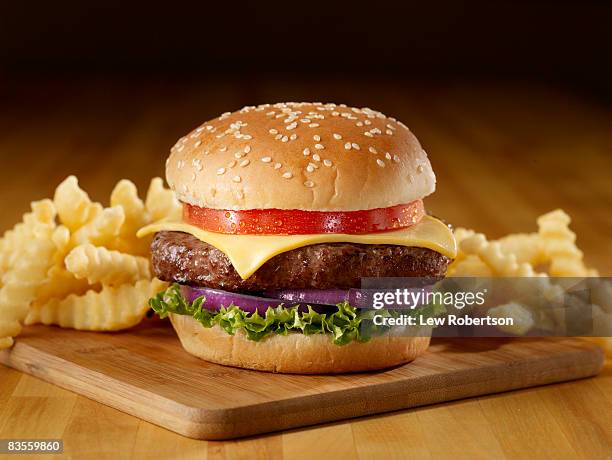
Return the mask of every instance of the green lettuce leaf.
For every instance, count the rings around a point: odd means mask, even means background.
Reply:
[[[319,334],[329,334],[334,344],[343,345],[353,341],[366,342],[374,336],[380,335],[388,331],[391,327],[375,325],[373,321],[374,315],[395,316],[402,314],[430,316],[437,316],[445,311],[444,306],[431,304],[417,310],[405,311],[358,309],[345,302],[336,305],[337,310],[332,313],[318,313],[308,306],[306,312],[300,312],[297,306],[289,307],[280,306],[268,308],[264,316],[256,312],[248,313],[233,304],[215,311],[206,310],[203,306],[206,298],[200,297],[189,303],[182,295],[179,284],[174,284],[148,301],[150,306],[161,318],[167,317],[169,313],[191,316],[207,328],[217,325],[233,336],[239,330],[243,330],[249,340],[259,341],[273,334],[286,335],[290,332],[302,333],[306,335]]]

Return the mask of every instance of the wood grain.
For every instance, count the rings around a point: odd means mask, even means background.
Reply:
[[[582,99],[550,88],[496,84],[407,86],[395,81],[333,81],[267,78],[246,82],[239,78],[175,83],[171,81],[59,81],[0,88],[4,91],[0,113],[0,231],[11,227],[27,209],[29,201],[51,196],[56,184],[73,172],[94,198],[105,201],[118,178],[129,177],[144,191],[151,176],[163,174],[163,162],[173,141],[202,121],[240,105],[281,100],[329,100],[379,109],[406,122],[427,149],[438,178],[437,192],[426,200],[427,207],[453,224],[473,228],[495,237],[518,231],[533,231],[538,214],[560,207],[568,211],[587,261],[605,275],[612,276],[612,190],[609,173],[612,169],[612,111],[598,101]],[[194,441],[135,418],[0,365],[0,436],[39,437],[42,425],[48,425],[66,439],[66,458],[83,458],[99,437],[108,448],[90,458],[106,458],[111,450],[115,458],[230,458],[252,455],[254,447],[289,458],[378,458],[383,455],[395,458],[480,458],[534,458],[547,445],[551,455],[560,451],[554,446],[571,444],[574,458],[608,458],[612,448],[612,369],[609,363],[599,376],[589,379],[408,410],[237,441],[217,442]],[[107,436],[103,433],[110,419],[123,428]],[[97,408],[85,422],[82,407]],[[535,424],[529,407],[537,407],[540,413]]]
[[[226,439],[286,429],[515,389],[587,377],[599,372],[603,364],[603,351],[594,344],[576,339],[476,339],[438,340],[423,357],[410,364],[381,372],[336,376],[312,376],[284,375],[250,371],[211,364],[193,357],[184,351],[171,328],[154,319],[124,333],[107,334],[89,333],[42,326],[28,328],[11,350],[0,353],[0,362],[186,436],[201,439]],[[88,431],[89,408],[83,408],[83,430]],[[100,410],[101,416],[94,417],[98,424],[105,411]],[[114,425],[109,430],[124,430]],[[13,393],[20,394],[19,387]]]

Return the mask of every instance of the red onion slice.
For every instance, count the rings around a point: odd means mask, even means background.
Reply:
[[[266,310],[270,307],[274,308],[278,306],[292,307],[299,304],[299,311],[303,312],[307,311],[307,305],[311,305],[314,311],[323,312],[326,308],[325,306],[315,305],[304,302],[292,302],[277,298],[268,298],[230,292],[216,289],[201,287],[181,286],[181,293],[190,303],[199,297],[206,297],[202,307],[212,311],[216,311],[223,307],[228,307],[233,304],[242,310],[251,313],[256,311],[261,315],[265,315]]]
[[[265,291],[264,295],[271,298],[280,299],[289,303],[310,303],[334,306],[338,304],[346,301],[353,307],[367,307],[367,294],[364,290],[352,288],[347,290],[335,289],[320,290],[316,289],[284,290],[273,290]]]
[[[275,290],[264,291],[264,295],[269,298],[280,299],[288,303],[301,304],[314,304],[334,306],[342,302],[348,302],[352,307],[361,308],[372,308],[375,293],[393,293],[397,289],[362,289],[353,288],[345,290],[337,289],[319,290],[315,289]],[[399,302],[394,302],[389,305],[394,309],[411,309],[416,307]],[[420,291],[427,292],[431,290],[431,285],[418,288],[413,287],[405,288],[411,291]],[[425,305],[421,303],[415,306],[420,307]]]

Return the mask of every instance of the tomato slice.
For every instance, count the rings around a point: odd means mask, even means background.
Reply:
[[[299,234],[316,234],[329,233],[362,234],[380,232],[403,228],[416,224],[421,220],[425,213],[422,200],[416,200],[411,203],[376,209],[353,211],[315,211],[272,209],[239,210],[239,211],[205,208],[184,203],[183,216],[185,222],[211,232],[230,234],[290,235]]]

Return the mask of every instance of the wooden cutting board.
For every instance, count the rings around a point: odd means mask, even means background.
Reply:
[[[88,333],[41,326],[27,328],[12,350],[0,353],[0,362],[22,371],[186,436],[203,439],[225,439],[337,420],[591,376],[601,371],[604,359],[601,349],[591,343],[577,339],[435,339],[427,354],[410,364],[380,372],[335,376],[303,376],[274,374],[230,368],[204,362],[183,351],[172,329],[163,321],[151,320],[132,330],[120,333]]]

